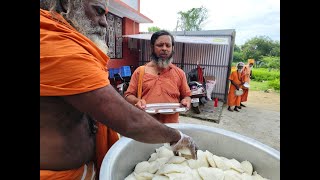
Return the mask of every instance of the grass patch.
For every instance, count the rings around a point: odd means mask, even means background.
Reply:
[[[281,78],[280,77],[280,71],[278,70],[271,70],[269,71],[268,69],[264,68],[256,68],[255,70],[255,67],[252,71],[252,77],[251,79],[255,81],[259,81],[260,82],[273,80]]]
[[[269,89],[268,86],[268,81],[266,81],[260,82],[251,80],[250,83],[250,90],[255,91],[263,91]]]
[[[271,89],[276,92],[280,92],[280,70],[263,68],[253,68],[252,71],[252,75],[250,83],[250,90],[255,91],[264,91],[270,89]]]
[[[280,80],[279,79],[276,79],[268,81],[268,83],[269,87],[275,90],[280,90]]]
[[[274,91],[275,92],[280,93],[280,87],[278,85],[275,89],[274,87],[270,87],[270,83],[273,83],[273,81],[264,81],[260,82],[252,80],[250,82],[250,91],[264,91],[269,89],[273,89]],[[281,84],[280,83],[279,80],[277,83]],[[278,86],[279,88],[277,88]]]

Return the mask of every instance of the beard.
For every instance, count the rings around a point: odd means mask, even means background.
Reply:
[[[96,35],[89,35],[85,36],[88,37],[100,50],[106,54],[108,53],[108,49],[109,50],[105,40],[100,38]]]
[[[162,58],[158,57],[153,51],[150,57],[153,62],[160,68],[167,68],[173,60],[173,56],[174,52],[173,50],[172,52],[168,58]]]
[[[106,34],[106,28],[105,28],[98,26],[94,26],[92,22],[85,14],[84,8],[82,5],[80,6],[76,6],[76,7],[71,5],[71,6],[67,13],[63,14],[64,18],[79,32],[91,40],[100,50],[106,54],[108,53],[108,47],[105,40]],[[78,3],[81,4],[79,1]]]

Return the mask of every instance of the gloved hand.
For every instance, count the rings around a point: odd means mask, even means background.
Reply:
[[[178,142],[171,145],[172,149],[175,153],[179,150],[185,147],[187,147],[191,152],[192,158],[196,160],[197,158],[197,153],[198,147],[192,138],[187,135],[184,134],[180,131],[179,130],[181,138],[180,139]]]

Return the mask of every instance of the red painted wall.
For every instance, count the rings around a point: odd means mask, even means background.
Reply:
[[[122,66],[129,66],[133,65],[134,67],[138,67],[139,53],[137,50],[129,50],[128,45],[128,38],[123,38],[123,59],[110,59],[110,60],[107,66],[109,67],[107,68],[118,68]],[[130,19],[124,17],[122,21],[122,34],[124,35],[139,34],[139,23],[137,23]]]

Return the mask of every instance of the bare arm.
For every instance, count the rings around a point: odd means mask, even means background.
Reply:
[[[126,100],[133,105],[134,105],[140,100],[138,98],[133,95],[129,95],[125,97]]]
[[[182,83],[180,87],[179,88],[181,94],[183,98],[181,99],[180,103],[189,109],[190,109],[191,103],[191,91],[188,84],[185,73],[181,69],[181,75],[180,75]]]
[[[134,72],[131,78],[129,86],[126,92],[125,93],[125,99],[130,103],[141,109],[145,109],[146,105],[146,101],[137,97],[138,85],[138,81],[140,72],[140,68],[137,68]]]
[[[180,133],[176,130],[165,125],[161,123],[148,114],[141,110],[135,107],[130,104],[121,96],[117,93],[111,85],[109,85],[102,88],[92,91],[75,95],[68,96],[64,96],[65,100],[79,110],[86,113],[90,114],[93,118],[97,120],[125,136],[146,143],[174,143],[180,140]]]
[[[145,109],[146,107],[146,101],[144,99],[140,99],[136,97],[133,95],[129,95],[125,97],[126,100],[133,105],[141,109]]]
[[[191,98],[188,96],[186,97],[181,100],[181,104],[188,108],[189,109],[190,109],[191,103]]]

